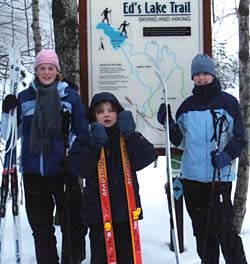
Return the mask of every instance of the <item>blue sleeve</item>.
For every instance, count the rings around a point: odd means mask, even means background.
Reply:
[[[72,125],[71,129],[73,133],[77,136],[81,134],[88,134],[88,122],[86,114],[86,111],[84,106],[79,95],[77,94],[76,100],[73,105],[72,112]]]
[[[225,146],[224,151],[228,153],[230,155],[231,159],[236,159],[234,158],[239,157],[242,151],[246,145],[247,144],[245,138],[245,130],[239,105],[238,101],[235,98],[232,102],[231,100],[229,107],[228,105],[228,110],[230,114],[233,118],[234,120],[233,133],[233,137],[231,141]]]

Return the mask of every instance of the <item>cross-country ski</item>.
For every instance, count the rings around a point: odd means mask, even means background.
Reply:
[[[172,170],[171,159],[170,144],[169,125],[168,114],[167,114],[165,116],[164,126],[165,128],[165,144],[166,166],[166,171],[167,183],[169,186],[169,196],[168,203],[169,205],[170,223],[171,236],[174,250],[176,259],[176,264],[180,264],[179,244],[177,226],[175,207],[174,189],[173,185]],[[159,78],[162,87],[163,95],[163,99],[165,107],[168,105],[168,96],[167,89],[163,74],[157,69],[155,71],[156,76]],[[167,112],[167,108],[166,110],[165,108],[166,114]]]
[[[16,258],[15,263],[21,263],[21,231],[19,209],[19,198],[18,194],[19,186],[18,188],[19,181],[17,171],[17,109],[15,108],[8,113],[8,121],[6,129],[6,135],[5,142],[6,140],[5,151],[3,168],[2,177],[1,192],[0,211],[0,263],[2,263],[3,256],[2,252],[5,245],[6,247],[5,232],[6,212],[6,204],[9,194],[12,201],[13,231],[15,247],[15,254]],[[20,76],[21,66],[21,58],[20,51],[15,48],[11,48],[9,54],[9,66],[10,70],[9,79],[10,84],[9,87],[9,93],[17,97]]]

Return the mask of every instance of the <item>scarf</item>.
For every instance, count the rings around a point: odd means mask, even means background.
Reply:
[[[37,89],[36,96],[36,106],[31,125],[30,148],[30,152],[33,154],[41,154],[39,153],[49,154],[51,149],[51,140],[59,135],[61,131],[61,116],[60,112],[61,108],[61,102],[57,88],[57,81],[52,84],[48,86],[44,86],[37,80],[34,81]]]
[[[201,99],[201,101],[207,102],[209,99],[217,95],[221,92],[221,86],[219,81],[216,77],[212,82],[206,85],[195,85],[192,92],[193,92],[193,94]]]

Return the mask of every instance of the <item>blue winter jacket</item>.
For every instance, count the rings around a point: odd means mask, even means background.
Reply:
[[[59,173],[59,164],[64,156],[64,139],[62,134],[56,138],[51,140],[51,152],[48,154],[41,153],[36,155],[30,153],[30,137],[32,118],[35,110],[36,98],[36,88],[34,83],[31,83],[30,87],[20,92],[18,97],[19,101],[17,113],[19,126],[18,128],[21,139],[21,171],[25,173],[33,173],[43,175],[53,175]],[[61,101],[62,106],[66,112],[68,109],[71,114],[71,119],[70,140],[73,140],[78,134],[88,134],[88,122],[86,116],[86,111],[80,97],[76,91],[65,82],[59,81],[57,87]],[[8,115],[3,112],[2,121],[3,126],[7,121]]]
[[[229,94],[222,91],[218,80],[216,78],[212,84],[207,87],[202,88],[197,85],[193,90],[193,95],[187,98],[179,107],[176,114],[177,128],[171,131],[171,141],[179,148],[183,149],[182,166],[182,178],[203,182],[213,182],[214,167],[211,162],[211,152],[217,150],[227,152],[231,158],[232,164],[220,169],[220,181],[231,181],[235,179],[236,173],[236,158],[239,157],[246,144],[245,137],[244,127],[240,110],[239,104],[236,98]],[[219,181],[218,174],[217,172],[215,181]]]
[[[100,150],[97,149],[89,145],[88,139],[81,135],[80,135],[73,144],[69,157],[70,167],[72,172],[86,180],[86,186],[84,190],[84,202],[86,221],[88,224],[95,223],[102,223],[102,213],[99,189],[98,178],[97,164],[100,157]],[[104,147],[105,147],[106,162],[110,197],[112,217],[114,223],[124,222],[128,221],[128,212],[123,170],[121,157],[119,137],[120,139],[120,132],[116,126],[113,127],[106,129],[108,140]],[[136,171],[144,168],[154,161],[157,157],[153,145],[146,140],[139,132],[135,132],[125,141],[130,161],[134,186],[136,203],[137,207],[141,207],[139,192],[139,186]]]

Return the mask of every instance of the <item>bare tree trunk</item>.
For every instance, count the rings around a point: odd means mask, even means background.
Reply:
[[[12,6],[11,13],[11,21],[12,35],[12,46],[14,46],[15,42],[15,33],[14,18],[14,9],[13,0],[11,2],[11,8]]]
[[[49,8],[49,14],[52,14],[49,17],[49,34],[50,32],[49,36],[50,34],[51,44],[52,48],[55,48],[54,39],[54,31],[53,24],[52,11],[51,0],[47,0],[48,10]]]
[[[32,8],[33,22],[31,26],[33,31],[35,46],[35,54],[36,54],[40,51],[42,47],[41,40],[41,36],[40,27],[39,22],[40,24],[39,15],[39,0],[32,0]]]
[[[80,81],[79,68],[79,32],[78,13],[78,9],[77,0],[52,0],[52,15],[54,24],[55,44],[56,49],[60,62],[61,69],[64,76],[71,81],[75,83],[79,86]]]
[[[29,55],[30,49],[30,45],[29,34],[30,36],[29,31],[29,22],[28,13],[27,0],[24,0],[25,14],[26,30],[26,35],[27,39],[26,44],[27,42],[27,49]]]
[[[241,0],[239,6],[238,12],[239,28],[239,77],[240,101],[241,109],[246,130],[246,139],[249,141],[250,137],[250,72],[249,49],[249,0]],[[238,233],[240,233],[242,226],[246,210],[246,204],[248,189],[249,174],[250,152],[250,145],[248,141],[247,148],[243,152],[239,163],[238,178],[234,200],[234,224],[236,229]]]
[[[212,20],[214,24],[215,22],[216,19],[215,18],[215,9],[214,0],[211,0],[212,12]]]

